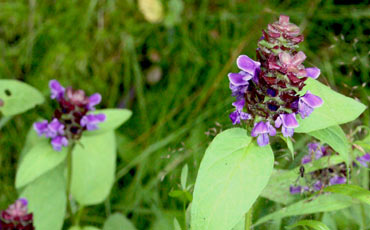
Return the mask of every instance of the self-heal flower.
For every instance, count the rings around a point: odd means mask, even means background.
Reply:
[[[298,127],[298,123],[296,119],[296,117],[294,113],[290,113],[292,114],[283,114],[279,115],[277,119],[275,121],[275,127],[278,128],[282,125],[282,132],[284,137],[289,137],[293,136],[294,132],[294,128],[296,128]]]
[[[357,157],[356,159],[362,166],[367,167],[368,167],[368,165],[370,162],[370,153],[367,153],[362,156]]]
[[[298,110],[302,118],[306,118],[307,117],[313,112],[314,108],[317,108],[323,105],[323,100],[319,97],[313,94],[309,91],[307,91],[306,94],[299,99],[298,108]]]
[[[57,151],[61,151],[62,147],[66,147],[72,142],[81,138],[83,132],[98,129],[98,123],[104,122],[106,118],[104,114],[89,114],[89,112],[95,110],[95,106],[101,102],[101,95],[97,93],[87,96],[83,90],[76,90],[71,87],[64,88],[57,80],[50,80],[49,85],[51,92],[51,98],[56,99],[59,106],[54,112],[54,114],[50,123],[46,120],[34,123],[34,128],[38,135],[50,138],[52,147]]]
[[[98,129],[98,124],[105,121],[106,117],[105,114],[88,114],[82,118],[80,123],[82,127],[86,127],[86,129],[90,131]]]
[[[261,121],[257,123],[256,123],[251,133],[251,136],[256,137],[257,137],[257,142],[260,146],[264,146],[268,144],[269,144],[269,136],[275,136],[276,134],[276,130],[269,122],[265,122]]]
[[[28,209],[27,207],[28,203],[26,199],[22,198],[17,200],[14,204],[10,205],[7,209],[1,212],[0,221],[0,229],[3,230],[34,230],[33,221],[33,215],[32,213],[28,213]]]

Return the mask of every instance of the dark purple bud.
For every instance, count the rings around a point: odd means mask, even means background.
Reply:
[[[86,96],[84,91],[82,90],[74,90],[70,87],[69,86],[66,90],[66,100],[72,104],[78,106],[84,106],[89,104],[89,98]]]
[[[59,100],[64,97],[65,88],[56,80],[51,80],[49,83],[49,87],[51,91],[51,98]]]

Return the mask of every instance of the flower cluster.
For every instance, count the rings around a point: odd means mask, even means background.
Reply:
[[[26,199],[21,198],[17,200],[14,204],[10,205],[7,209],[1,212],[0,221],[0,229],[3,230],[34,230],[33,221],[33,215],[32,213],[28,213],[28,209],[27,207],[28,203]]]
[[[306,68],[302,64],[306,57],[302,51],[297,52],[298,44],[303,41],[303,36],[296,25],[289,22],[289,17],[281,15],[278,22],[268,25],[268,29],[263,31],[263,35],[258,43],[257,54],[257,62],[245,55],[238,56],[237,65],[240,70],[238,73],[228,73],[232,94],[237,100],[232,104],[236,109],[230,114],[230,118],[234,125],[239,123],[244,120],[249,120],[254,127],[251,133],[252,137],[257,137],[257,141],[260,146],[268,145],[269,141],[269,136],[276,136],[277,128],[281,128],[282,134],[286,137],[291,137],[294,133],[294,129],[299,126],[296,116],[299,114],[303,119],[309,116],[315,108],[320,107],[323,103],[322,99],[308,91],[304,95],[300,96],[306,80],[308,77],[316,79],[320,74],[320,70],[315,67]]]
[[[347,182],[347,168],[345,164],[345,163],[335,165],[312,172],[308,175],[300,175],[305,177],[306,181],[306,186],[294,185],[290,186],[290,194],[297,194],[305,192],[314,192],[319,191],[326,187],[326,186],[338,184],[343,184]],[[308,146],[309,153],[303,157],[301,161],[302,167],[306,164],[319,159],[323,157],[336,154],[330,147],[323,145],[322,146],[316,142],[310,142]]]
[[[98,129],[98,124],[105,121],[106,118],[104,114],[88,114],[89,111],[95,110],[95,106],[101,102],[101,94],[96,93],[88,97],[83,90],[75,90],[70,87],[65,88],[56,80],[51,80],[49,83],[49,87],[51,91],[51,98],[56,100],[60,106],[55,111],[51,121],[43,120],[44,121],[34,123],[34,128],[40,136],[44,136],[51,139],[51,144],[56,151],[60,151],[63,146],[68,146],[70,141],[77,140],[81,137],[83,131],[88,130],[88,131]]]

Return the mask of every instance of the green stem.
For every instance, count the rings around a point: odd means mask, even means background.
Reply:
[[[252,222],[253,210],[253,205],[247,213],[246,212],[245,219],[245,230],[250,230],[252,226]]]
[[[12,118],[12,116],[4,116],[6,117],[2,117],[0,120],[0,131],[7,123],[7,122],[11,120]]]
[[[67,210],[71,219],[72,219],[72,222],[74,222],[73,220],[74,218],[72,209],[70,201],[71,187],[72,169],[72,154],[75,144],[74,142],[69,148],[68,150],[67,157],[67,182],[66,186],[67,204]]]
[[[81,217],[84,209],[84,206],[81,205],[79,210],[77,214],[75,219],[74,226],[79,226],[80,224]]]

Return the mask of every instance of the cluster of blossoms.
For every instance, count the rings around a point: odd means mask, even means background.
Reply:
[[[98,128],[98,124],[105,121],[106,118],[104,114],[88,114],[89,111],[95,110],[95,106],[101,102],[101,94],[96,93],[88,97],[85,94],[84,90],[75,90],[70,87],[65,88],[56,80],[50,80],[49,85],[51,92],[51,98],[56,100],[60,106],[55,111],[52,120],[49,122],[46,120],[34,123],[34,128],[40,136],[44,136],[51,139],[51,144],[56,151],[60,151],[63,146],[68,146],[70,141],[77,140],[81,137],[82,133],[86,130],[90,131]]]
[[[257,137],[257,141],[260,146],[268,145],[269,141],[269,136],[275,136],[277,131],[276,129],[281,127],[282,134],[286,137],[291,137],[298,126],[296,115],[300,115],[302,119],[306,118],[313,112],[314,108],[320,107],[323,103],[322,99],[308,91],[302,97],[300,94],[308,77],[316,79],[320,75],[320,71],[317,67],[306,68],[302,64],[306,57],[302,51],[297,52],[298,44],[303,41],[303,37],[300,33],[299,27],[289,22],[289,17],[281,15],[278,22],[268,25],[268,29],[263,31],[263,35],[258,43],[257,54],[257,62],[245,55],[238,56],[237,65],[240,70],[240,73],[229,73],[230,88],[236,100],[232,105],[236,108],[229,116],[234,125],[239,123],[243,120],[249,120],[254,127],[251,133],[252,137]]]
[[[28,213],[28,209],[27,207],[28,203],[26,199],[21,198],[17,200],[14,204],[10,205],[7,209],[1,212],[0,221],[0,230],[34,230],[33,221],[33,215],[32,213]]]
[[[306,186],[294,185],[290,186],[290,194],[299,194],[305,192],[314,192],[319,191],[328,186],[332,185],[341,184],[345,184],[347,181],[347,168],[345,163],[338,164],[312,172],[308,175],[300,175],[304,177],[306,181]],[[316,142],[310,142],[308,146],[309,153],[303,157],[301,161],[302,167],[307,164],[311,162],[319,159],[325,156],[336,154],[329,146],[321,145]],[[357,157],[356,159],[362,166],[367,167],[370,162],[370,154],[367,153],[362,156]],[[299,181],[297,179],[296,183]]]

